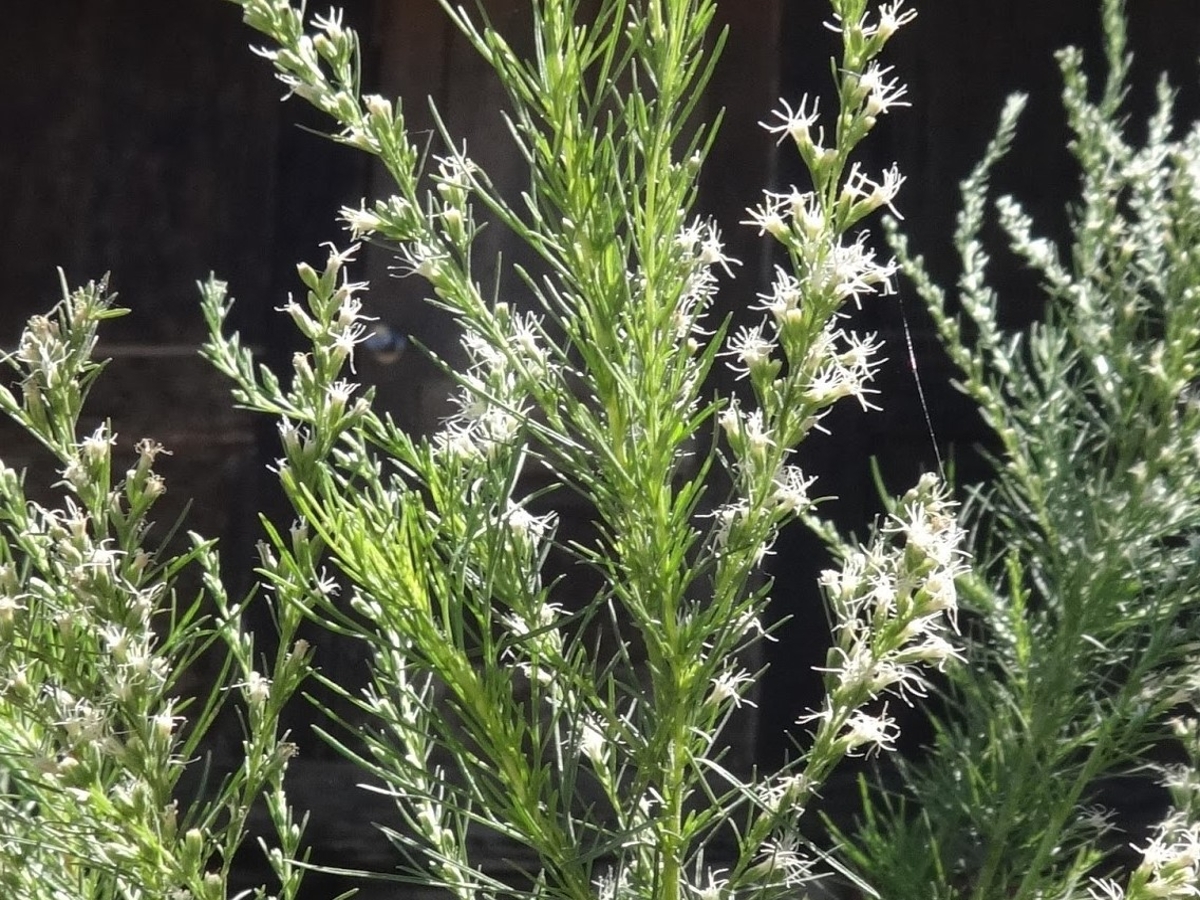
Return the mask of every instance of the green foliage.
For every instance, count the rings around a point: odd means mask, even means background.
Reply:
[[[1196,627],[1200,590],[1197,541],[1200,525],[1200,409],[1194,393],[1200,357],[1200,128],[1173,138],[1172,91],[1162,82],[1144,141],[1135,143],[1121,114],[1129,69],[1123,9],[1118,0],[1105,0],[1104,9],[1109,74],[1095,101],[1076,49],[1059,54],[1073,152],[1083,172],[1079,200],[1071,208],[1072,240],[1064,249],[1034,234],[1032,222],[1015,200],[1002,196],[993,206],[1014,254],[1038,275],[1047,298],[1044,319],[1023,332],[1007,334],[997,325],[1001,299],[986,281],[990,257],[981,240],[990,174],[1013,140],[1024,97],[1012,97],[983,160],[963,186],[964,206],[954,241],[963,262],[957,296],[960,316],[892,228],[902,268],[927,302],[948,353],[964,374],[959,386],[976,401],[999,443],[994,482],[976,492],[967,518],[973,529],[974,575],[962,581],[969,624],[968,666],[953,667],[929,756],[903,766],[904,795],[881,799],[869,793],[853,853],[862,876],[897,898],[961,897],[1190,896],[1195,893],[1198,832],[1194,797],[1175,808],[1127,889],[1093,877],[1113,875],[1117,824],[1102,808],[1104,780],[1146,769],[1147,753],[1170,742],[1170,716],[1197,703]]]
[[[1039,275],[1048,298],[1045,318],[1026,332],[1005,334],[982,240],[990,174],[1012,143],[1023,98],[1013,98],[965,193],[955,242],[963,263],[955,309],[891,228],[901,267],[920,290],[969,394],[997,436],[996,479],[968,504],[974,562],[967,572],[952,506],[931,476],[896,501],[863,548],[837,543],[840,565],[821,576],[833,628],[822,703],[802,719],[793,760],[769,775],[734,771],[722,732],[757,680],[746,668],[771,588],[759,569],[780,528],[799,517],[819,525],[793,451],[841,397],[869,404],[878,345],[840,327],[844,304],[888,291],[897,265],[877,260],[859,224],[894,200],[904,177],[894,167],[873,181],[852,158],[856,147],[907,94],[878,57],[911,14],[898,3],[834,0],[836,110],[828,130],[808,97],[764,126],[799,153],[811,184],[768,193],[747,219],[787,257],[758,306],[763,321],[729,335],[715,313],[718,277],[734,275],[716,226],[693,215],[698,176],[716,128],[693,115],[722,45],[710,0],[561,0],[531,2],[536,53],[522,59],[483,13],[441,5],[508,90],[510,132],[530,177],[520,198],[505,197],[439,121],[443,153],[429,160],[406,129],[401,102],[361,93],[357,37],[334,11],[307,24],[289,0],[237,0],[284,84],[335,122],[334,139],[376,157],[393,180],[392,193],[342,212],[351,235],[388,245],[459,327],[469,365],[455,373],[454,413],[435,435],[405,434],[344,376],[367,330],[350,248],[298,269],[305,295],[282,306],[308,344],[285,376],[263,368],[224,326],[230,305],[222,282],[202,285],[210,361],[233,380],[236,402],[277,419],[284,453],[276,472],[297,517],[289,527],[266,521],[259,573],[279,634],[279,654],[262,660],[220,582],[214,545],[194,534],[182,552],[149,525],[164,483],[153,467],[162,447],[144,439],[122,477],[110,425],[80,432],[98,326],[117,311],[101,284],[69,292],[51,316],[32,319],[9,363],[21,389],[0,388],[0,408],[42,444],[60,470],[57,505],[29,499],[21,476],[0,464],[0,892],[20,900],[224,900],[252,803],[263,797],[277,835],[263,844],[283,898],[296,897],[303,869],[302,832],[282,788],[291,746],[279,730],[280,711],[310,672],[310,648],[295,636],[306,619],[370,647],[369,683],[363,693],[323,679],[365,728],[331,719],[322,734],[396,799],[397,823],[387,831],[405,862],[397,880],[441,886],[457,897],[724,899],[794,897],[816,870],[796,823],[833,768],[847,756],[889,750],[897,731],[882,698],[923,694],[928,666],[947,672],[928,757],[900,765],[904,789],[888,794],[864,782],[863,818],[844,851],[862,887],[892,898],[1136,898],[1194,896],[1200,848],[1197,629],[1200,430],[1200,127],[1175,138],[1167,86],[1139,145],[1120,116],[1129,69],[1121,2],[1103,2],[1109,77],[1094,101],[1077,50],[1063,51],[1064,99],[1083,178],[1069,249],[1039,238],[1016,200],[993,204],[1012,251]],[[1147,769],[1147,754],[1177,741],[1189,762],[1159,769],[1173,805],[1127,877],[1116,870],[1112,818],[1096,807],[1107,779]],[[226,707],[242,719],[244,763],[196,799],[179,797],[184,771],[207,766],[203,744]],[[484,223],[506,228],[532,251],[537,269],[503,268],[493,291],[479,284],[472,243]],[[479,830],[511,842],[529,866],[522,880],[485,871],[467,849]],[[556,506],[570,494],[592,509],[595,537],[559,537]],[[706,385],[722,357],[747,384],[739,397],[714,395]],[[589,588],[549,575],[551,552],[593,574]],[[196,697],[183,678],[201,660],[216,660],[216,678]],[[967,647],[957,651],[946,638],[962,593]],[[191,601],[178,596],[187,577],[202,585]]]
[[[756,679],[738,661],[758,639],[768,592],[757,571],[779,528],[809,507],[808,480],[790,461],[793,449],[842,396],[865,398],[877,347],[838,326],[841,306],[885,289],[893,272],[851,228],[894,197],[902,179],[893,169],[875,183],[850,159],[853,149],[904,92],[875,59],[909,14],[890,4],[868,19],[865,2],[834,3],[844,47],[834,70],[841,104],[831,147],[807,99],[768,129],[793,142],[810,171],[813,189],[768,194],[749,220],[782,244],[790,261],[763,301],[764,321],[729,338],[712,316],[718,273],[733,274],[714,224],[696,220],[691,207],[713,126],[688,124],[715,61],[712,0],[605,0],[587,17],[573,0],[532,4],[537,53],[523,60],[483,15],[443,6],[509,91],[511,133],[530,177],[519,203],[503,195],[441,125],[444,152],[425,172],[398,102],[360,94],[357,40],[332,13],[306,37],[299,11],[286,2],[244,0],[245,19],[274,43],[262,51],[289,89],[336,120],[335,139],[376,156],[392,177],[394,194],[343,212],[354,235],[387,242],[461,329],[469,366],[458,373],[457,411],[434,436],[411,436],[379,416],[341,375],[365,329],[349,251],[332,250],[322,271],[300,266],[306,296],[283,307],[309,343],[286,380],[262,368],[222,330],[228,309],[222,284],[207,286],[208,357],[235,381],[238,403],[279,418],[284,451],[278,475],[299,519],[288,535],[274,528],[263,566],[280,604],[299,606],[327,627],[364,639],[372,649],[371,685],[355,702],[370,724],[360,746],[331,729],[330,740],[389,787],[405,825],[391,836],[412,862],[409,876],[465,897],[771,897],[796,891],[811,869],[795,826],[805,804],[842,757],[890,746],[895,725],[867,703],[920,682],[919,666],[941,664],[952,651],[940,631],[953,601],[959,531],[933,479],[922,480],[873,540],[827,581],[839,633],[828,672],[829,698],[811,717],[812,735],[782,772],[748,779],[723,764],[722,729]],[[504,270],[494,295],[528,298],[521,304],[489,299],[473,270],[472,242],[485,220],[506,227],[540,259],[540,271]],[[515,842],[532,861],[526,886],[498,882],[468,857],[468,832],[477,827]],[[594,509],[595,540],[558,540],[555,503],[570,491]],[[583,597],[544,576],[551,549],[595,574],[598,586]],[[708,375],[722,354],[748,382],[754,405],[709,395]],[[714,468],[724,466],[731,496],[709,497]]]

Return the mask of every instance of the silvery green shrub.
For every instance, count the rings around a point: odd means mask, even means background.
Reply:
[[[1191,897],[1199,892],[1200,820],[1197,816],[1197,614],[1200,610],[1200,481],[1200,409],[1196,395],[1200,345],[1200,126],[1179,131],[1172,120],[1173,90],[1163,81],[1143,139],[1122,112],[1129,72],[1123,4],[1108,0],[1103,5],[1108,74],[1098,92],[1085,77],[1079,50],[1060,52],[1066,113],[1081,174],[1079,197],[1070,207],[1071,237],[1064,246],[1040,236],[1017,200],[1007,196],[988,203],[989,176],[1013,140],[1024,97],[1015,95],[1005,107],[996,137],[966,183],[955,241],[963,266],[953,295],[939,288],[893,228],[900,265],[925,300],[967,392],[996,437],[995,480],[975,492],[965,517],[972,534],[973,572],[961,579],[967,665],[950,668],[944,706],[934,719],[935,739],[925,755],[901,767],[904,787],[898,796],[869,791],[852,851],[859,875],[895,898]],[[988,284],[993,255],[980,236],[989,209],[994,212],[1015,258],[1035,272],[1046,296],[1045,317],[1025,331],[1007,332],[998,323],[1005,299]],[[1170,809],[1151,835],[1128,829],[1108,803],[1114,783],[1154,771],[1171,791]],[[1142,861],[1131,875],[1121,873],[1121,856],[1132,849]],[[1187,763],[1161,767],[1173,755]]]

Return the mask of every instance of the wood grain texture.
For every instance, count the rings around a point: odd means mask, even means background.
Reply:
[[[282,89],[245,47],[256,40],[232,5],[212,0],[64,0],[7,4],[0,40],[0,247],[0,347],[11,346],[25,318],[57,299],[56,264],[78,282],[112,270],[114,286],[135,313],[106,331],[106,339],[158,349],[198,343],[202,330],[193,281],[215,269],[241,300],[234,321],[274,364],[286,364],[295,337],[273,310],[296,285],[294,263],[323,258],[320,241],[345,239],[334,219],[338,206],[386,191],[386,183],[358,156],[295,126],[328,127],[298,103],[278,104]],[[948,242],[958,204],[957,185],[984,147],[1006,91],[1035,91],[1014,161],[999,175],[999,188],[1019,195],[1054,230],[1065,222],[1061,207],[1076,179],[1065,145],[1052,50],[1068,42],[1082,43],[1097,60],[1096,4],[1067,0],[923,0],[918,21],[887,50],[915,105],[883,123],[864,149],[863,165],[883,168],[896,159],[909,179],[900,202],[915,243],[941,274],[954,275]],[[796,0],[724,0],[719,17],[729,28],[729,42],[700,115],[725,108],[725,121],[704,175],[701,208],[717,217],[746,278],[723,294],[724,309],[743,322],[774,261],[769,246],[738,221],[764,185],[803,182],[793,160],[756,126],[776,101],[827,85],[832,36],[821,28],[826,5]],[[264,468],[276,454],[270,423],[229,414],[222,382],[201,363],[149,352],[119,361],[102,383],[91,416],[112,415],[124,449],[146,433],[170,441],[169,500],[197,496],[198,528],[229,538],[231,571],[246,581],[258,510],[289,520]],[[364,31],[369,88],[402,98],[411,124],[422,133],[433,128],[426,99],[436,101],[451,131],[508,191],[523,188],[523,172],[502,122],[503,91],[433,0],[350,0],[347,18]],[[931,462],[927,435],[915,400],[897,304],[881,300],[855,312],[855,325],[887,339],[891,361],[880,379],[885,414],[862,415],[849,407],[828,420],[835,437],[805,447],[804,464],[823,477],[821,492],[840,495],[843,522],[859,524],[877,507],[866,474],[869,456],[883,454],[897,490]],[[739,721],[739,752],[770,765],[783,751],[782,728],[816,697],[817,681],[809,670],[828,638],[811,584],[823,558],[814,544],[796,532],[783,536],[772,562],[777,610],[796,619],[781,634],[758,720]],[[387,866],[388,858],[369,822],[387,812],[353,787],[354,775],[308,738],[293,778],[296,797],[313,808],[313,837],[325,862]],[[1185,90],[1181,116],[1195,115],[1200,19],[1194,0],[1129,3],[1135,66],[1134,106],[1144,111],[1156,72],[1166,67]],[[373,249],[360,267],[374,282],[370,311],[455,361],[457,338],[416,281],[390,278],[391,255]],[[364,362],[359,377],[379,384],[382,403],[410,428],[428,430],[444,415],[448,383],[413,351],[391,366]],[[951,375],[915,302],[906,304],[940,439],[967,448],[982,436],[972,411],[944,386]],[[528,0],[489,0],[488,12],[517,46],[529,47]],[[496,283],[488,262],[502,250],[506,263],[530,261],[499,228],[491,230],[477,247],[484,286]],[[361,653],[322,636],[319,660],[341,679],[362,678]],[[1014,323],[1037,314],[1036,287],[1018,273],[1005,273]],[[42,465],[9,426],[0,424],[0,453],[12,464]],[[499,291],[517,303],[529,302],[516,278],[503,273]],[[314,715],[298,707],[290,724],[305,732]],[[403,888],[386,886],[363,897],[409,897]],[[312,898],[334,893],[314,879]]]

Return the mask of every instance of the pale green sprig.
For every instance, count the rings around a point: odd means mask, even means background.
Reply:
[[[800,718],[798,724],[812,725],[811,742],[803,757],[754,788],[755,814],[746,828],[739,861],[730,874],[730,884],[756,884],[755,859],[788,831],[841,758],[891,751],[899,730],[881,698],[894,694],[909,702],[926,691],[925,669],[942,669],[950,660],[961,658],[949,635],[957,626],[956,578],[964,571],[963,536],[943,487],[929,474],[897,502],[894,511],[868,546],[847,552],[839,568],[826,570],[821,577],[834,624],[834,644],[823,669],[826,691],[822,707]],[[781,881],[779,886],[794,889],[803,882],[799,870]]]
[[[248,808],[270,783],[280,784],[286,757],[278,756],[277,713],[304,673],[282,680],[276,705],[249,702],[248,765],[231,776],[218,793],[181,808],[177,783],[196,759],[228,694],[230,673],[249,673],[248,637],[239,630],[240,607],[229,603],[218,583],[213,545],[193,536],[190,549],[179,552],[151,545],[149,516],[166,487],[154,464],[166,450],[150,438],[133,444],[134,459],[122,478],[115,466],[120,445],[108,422],[77,438],[85,396],[102,366],[91,359],[99,323],[120,314],[101,283],[65,293],[52,315],[32,318],[9,364],[25,386],[20,403],[7,388],[0,389],[0,406],[53,454],[61,468],[63,497],[58,508],[27,500],[20,477],[0,466],[0,893],[31,900],[67,896],[89,900],[161,897],[225,899],[234,852],[245,837]],[[234,659],[198,697],[183,693],[184,677],[208,648],[224,646]],[[179,571],[199,564],[209,589],[189,604],[174,594]],[[295,897],[295,879],[281,897]],[[286,852],[297,856],[298,843],[291,841]]]
[[[342,211],[351,232],[395,241],[399,275],[420,277],[461,328],[466,361],[443,429],[417,441],[351,399],[337,369],[351,362],[359,326],[351,323],[341,359],[328,352],[332,293],[343,276],[300,272],[312,292],[306,304],[285,307],[314,349],[297,356],[290,390],[220,333],[227,309],[213,287],[205,304],[213,334],[207,353],[236,381],[240,401],[282,418],[281,481],[313,543],[302,553],[276,532],[263,554],[280,601],[369,643],[375,653],[372,687],[354,701],[379,724],[360,753],[329,737],[394,791],[409,832],[393,835],[427,877],[463,896],[497,887],[466,860],[468,821],[523,844],[539,861],[538,887],[553,896],[646,895],[672,900],[702,892],[793,889],[807,876],[791,824],[811,783],[791,771],[795,794],[749,784],[718,766],[720,732],[747,695],[750,678],[730,661],[760,638],[766,592],[749,586],[780,526],[808,509],[810,480],[788,460],[792,449],[842,396],[867,404],[877,345],[838,327],[839,306],[888,289],[893,272],[850,227],[894,199],[903,179],[894,167],[874,179],[850,164],[849,153],[882,113],[904,104],[904,88],[873,59],[910,14],[890,3],[868,22],[863,4],[836,5],[846,29],[835,146],[817,148],[804,122],[816,109],[779,116],[815,172],[813,193],[769,194],[755,224],[782,239],[793,264],[763,299],[765,322],[731,336],[709,319],[720,275],[734,272],[716,227],[692,214],[697,175],[713,133],[692,130],[690,115],[715,61],[705,38],[716,8],[710,0],[603,1],[586,16],[576,0],[533,5],[536,54],[522,60],[490,22],[442,4],[511,94],[510,131],[530,170],[530,187],[515,206],[461,149],[439,158],[425,191],[397,101],[358,96],[357,52],[330,17],[307,40],[296,15],[264,0],[242,0],[248,21],[280,45],[267,53],[288,88],[335,118],[338,138],[379,156],[395,181],[395,196]],[[501,282],[489,303],[471,274],[476,205],[527,243],[544,265],[540,277],[517,269],[518,289]],[[563,487],[588,499],[597,537],[561,544],[549,506]],[[751,408],[710,400],[702,385],[722,351],[747,376],[758,404]],[[594,594],[558,603],[544,574],[551,551],[583,564],[597,576]],[[714,509],[704,495],[715,454],[698,452],[715,418],[732,453],[733,496]],[[728,879],[703,865],[704,850],[732,815],[748,817]],[[324,548],[352,588],[349,615],[317,568],[316,547]],[[813,752],[815,774],[857,747],[826,742]],[[938,582],[931,566],[912,576],[905,598]],[[836,733],[851,721],[863,735],[871,724],[860,710],[848,710]],[[445,146],[457,146],[438,119]]]
[[[840,98],[834,126],[824,127],[816,101],[803,98],[795,109],[785,103],[765,129],[793,142],[812,179],[812,190],[769,191],[747,221],[785,247],[791,265],[777,268],[772,288],[760,297],[767,319],[731,334],[725,351],[735,372],[750,383],[758,407],[747,411],[735,401],[717,416],[732,455],[731,472],[739,497],[717,511],[717,535],[727,558],[738,550],[757,565],[780,525],[795,515],[811,519],[810,480],[788,462],[792,447],[813,430],[836,401],[849,396],[871,409],[869,385],[880,363],[875,337],[850,334],[838,324],[844,303],[891,290],[896,264],[878,260],[865,232],[850,237],[854,225],[883,206],[892,209],[903,178],[895,166],[873,180],[849,156],[882,115],[904,103],[905,88],[875,60],[890,37],[914,15],[897,4],[885,5],[872,20],[864,3],[835,4],[834,30],[843,34],[843,57],[834,66]],[[911,552],[879,541],[868,551],[849,552],[840,571],[825,575],[836,639],[828,670],[826,706],[803,721],[816,723],[812,741],[799,762],[769,782],[757,800],[731,880],[736,884],[755,868],[754,860],[800,811],[837,761],[847,755],[890,749],[897,729],[885,710],[868,712],[865,705],[885,693],[919,694],[924,683],[919,667],[940,666],[957,652],[943,635],[944,613],[953,613],[960,533],[945,503],[929,480],[917,489],[944,529],[937,565],[916,562]],[[779,888],[796,891],[804,880],[804,870],[780,876]],[[926,521],[923,506],[908,510],[915,528]]]
[[[842,35],[842,57],[834,66],[840,101],[832,129],[822,125],[817,101],[804,97],[795,109],[785,102],[765,129],[793,142],[810,174],[812,190],[766,191],[764,202],[750,212],[748,223],[777,240],[787,250],[790,266],[778,267],[770,292],[760,296],[769,318],[730,335],[725,351],[735,372],[749,381],[759,408],[746,417],[736,405],[726,409],[719,419],[734,453],[734,479],[751,510],[770,509],[775,485],[782,481],[791,449],[813,430],[837,400],[851,396],[869,410],[870,383],[881,361],[874,338],[851,335],[839,326],[840,308],[851,299],[857,306],[863,297],[890,291],[896,264],[878,260],[865,231],[851,237],[852,226],[882,207],[892,208],[903,179],[895,165],[874,180],[849,158],[855,147],[873,127],[878,116],[904,103],[905,88],[875,60],[893,34],[914,16],[899,3],[885,5],[872,17],[865,3],[835,3],[835,20],[828,26]],[[769,536],[778,523],[761,525]],[[806,511],[802,505],[788,504],[789,511]]]
[[[338,294],[356,289],[341,270],[350,254],[332,251],[322,273],[300,267],[309,289],[306,335],[313,349],[296,357],[297,375],[286,395],[272,375],[257,369],[246,352],[214,337],[206,352],[239,383],[240,396],[263,410],[288,409],[289,424],[279,473],[302,519],[289,540],[276,531],[263,551],[264,568],[280,605],[301,616],[316,615],[333,628],[349,629],[352,623],[319,565],[320,548],[329,548],[357,588],[351,608],[378,624],[373,687],[365,697],[347,697],[373,714],[388,731],[368,737],[366,755],[342,747],[405,799],[399,809],[431,862],[430,874],[464,896],[487,879],[467,864],[466,822],[484,815],[475,796],[432,775],[427,763],[441,733],[429,690],[429,675],[436,672],[467,707],[459,710],[498,740],[507,732],[495,677],[475,673],[454,621],[472,622],[472,606],[445,618],[432,600],[471,603],[474,596],[501,598],[516,614],[544,629],[545,599],[538,572],[552,528],[549,518],[527,512],[513,493],[519,450],[520,419],[494,402],[514,385],[510,359],[470,333],[465,342],[475,362],[465,382],[459,413],[439,438],[417,445],[374,416],[364,400],[339,404],[344,414],[328,416],[328,383],[339,384],[339,369],[351,362],[320,352],[338,328],[358,331],[359,314],[339,315]],[[430,507],[400,479],[385,475],[376,456],[378,445],[387,448],[408,471],[439,474],[437,482],[428,482]],[[518,734],[492,749],[507,759],[506,777],[520,781],[530,777]],[[400,569],[387,576],[369,545],[356,543],[367,532],[387,542]],[[229,308],[218,291],[211,292],[204,307],[211,323],[219,328]],[[430,567],[444,551],[433,547],[459,547],[458,562],[441,571]],[[516,324],[518,349],[535,345],[531,323],[523,319]],[[398,845],[411,852],[413,837],[396,834]],[[496,646],[487,652],[511,656],[515,648]],[[488,811],[487,821],[503,822],[503,813]]]

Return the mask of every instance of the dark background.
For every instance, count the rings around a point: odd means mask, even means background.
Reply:
[[[239,299],[234,323],[267,360],[286,361],[293,336],[273,310],[295,286],[294,263],[323,260],[322,241],[348,241],[335,222],[336,210],[385,188],[366,159],[296,126],[323,127],[301,102],[282,103],[268,64],[246,50],[258,38],[241,24],[238,8],[218,0],[6,2],[0,40],[0,347],[12,347],[26,317],[58,299],[57,265],[72,285],[106,273],[133,314],[110,325],[102,353],[115,359],[94,400],[92,417],[112,417],[124,448],[151,434],[176,452],[164,467],[174,502],[197,498],[189,527],[222,538],[232,587],[246,586],[258,509],[285,519],[265,468],[273,456],[273,427],[230,410],[224,383],[194,356],[203,332],[194,282],[214,270]],[[1062,236],[1077,175],[1068,152],[1053,51],[1071,42],[1085,48],[1091,70],[1100,76],[1099,0],[928,0],[886,51],[913,104],[884,119],[861,151],[868,170],[897,162],[908,179],[899,202],[913,244],[946,286],[956,274],[950,242],[960,182],[983,150],[1008,91],[1032,94],[1013,157],[999,172],[997,189],[1019,197],[1047,233]],[[730,312],[748,307],[770,271],[770,249],[738,221],[761,189],[803,180],[795,162],[754,123],[767,117],[776,97],[826,91],[835,36],[823,28],[826,5],[810,0],[724,0],[721,15],[732,35],[706,107],[729,110],[706,174],[702,205],[720,219],[732,253],[746,261],[742,282],[726,294]],[[884,411],[864,415],[848,406],[826,420],[834,434],[814,439],[803,450],[805,468],[821,475],[820,492],[840,497],[830,509],[846,526],[862,525],[877,508],[868,462],[879,455],[889,489],[900,492],[934,461],[905,348],[901,312],[908,316],[937,441],[967,482],[985,476],[973,448],[987,438],[970,408],[948,385],[953,373],[940,354],[918,301],[903,287],[906,303],[886,298],[865,304],[855,326],[881,333],[891,359],[878,381]],[[501,92],[431,0],[348,0],[347,21],[363,30],[368,87],[403,97],[414,129],[429,128],[428,95],[500,185],[521,183],[499,121]],[[811,538],[796,530],[783,535],[771,560],[777,617],[789,618],[766,651],[771,663],[755,721],[746,720],[740,738],[744,754],[771,766],[785,752],[784,727],[816,699],[820,685],[809,667],[824,658],[825,619],[811,584],[825,559]],[[293,723],[304,750],[294,772],[296,801],[314,808],[309,835],[323,861],[388,865],[389,852],[371,833],[369,822],[387,809],[351,787],[356,776],[304,732],[311,713],[300,708]],[[1136,56],[1131,108],[1135,132],[1149,109],[1155,78],[1164,69],[1182,92],[1179,122],[1196,115],[1200,12],[1195,0],[1135,0],[1131,5],[1131,46]],[[413,429],[436,424],[447,385],[417,354],[406,353],[394,364],[364,360],[359,377],[378,384],[382,402]],[[455,341],[444,320],[420,304],[420,286],[387,278],[388,254],[374,252],[364,262],[375,284],[370,310],[397,330],[448,353]],[[1020,326],[1039,314],[1037,285],[1013,267],[998,271],[1007,323]],[[324,670],[352,682],[361,675],[361,658],[351,649],[314,636]],[[6,424],[0,427],[0,451],[11,465],[40,465],[32,449]],[[521,43],[526,21],[521,0],[492,0],[490,12]],[[505,249],[502,234],[481,251]]]

